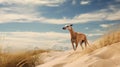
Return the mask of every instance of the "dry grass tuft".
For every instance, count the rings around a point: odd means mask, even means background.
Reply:
[[[34,51],[24,52],[11,54],[6,53],[8,54],[4,53],[5,54],[1,53],[0,56],[0,67],[34,67],[39,64],[43,64],[44,62],[42,60],[41,61],[39,57],[40,53],[47,52],[49,51],[47,50],[36,50]]]
[[[120,31],[116,31],[108,33],[96,41],[95,40],[94,44],[92,44],[89,48],[85,49],[82,53],[84,54],[82,55],[87,54],[94,51],[94,50],[107,46],[115,43],[120,42]]]

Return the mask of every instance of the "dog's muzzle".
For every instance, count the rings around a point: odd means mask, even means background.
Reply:
[[[66,28],[64,27],[61,29],[66,30]]]

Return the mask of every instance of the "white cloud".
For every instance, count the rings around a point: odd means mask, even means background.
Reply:
[[[70,42],[68,42],[66,41],[70,39],[68,38],[70,38],[68,33],[64,33],[50,32],[5,32],[1,34],[1,36],[4,35],[4,38],[1,43],[4,48],[8,46],[9,46],[13,48],[17,48],[15,49],[20,48],[25,48],[23,49],[28,48],[31,46],[31,49],[35,48],[33,47],[38,47],[42,49],[47,49],[51,48],[56,45],[57,46],[69,47],[70,48],[71,47]]]
[[[0,3],[7,4],[15,4],[28,5],[37,5],[50,6],[58,6],[66,1],[64,0],[0,0]]]
[[[90,34],[87,34],[87,36],[91,37],[96,36],[100,36],[104,34],[101,33],[94,33]]]
[[[90,4],[90,1],[88,0],[87,1],[84,0],[80,1],[80,3],[81,5],[85,5]]]
[[[120,15],[120,10],[117,8],[115,8],[111,11],[113,12],[109,12],[108,13],[109,9],[101,9],[101,10],[89,13],[81,14],[72,18],[72,19],[65,18],[61,19],[54,19],[44,18],[45,22],[56,24],[60,24],[73,23],[86,23],[94,21],[100,21],[109,20],[107,21],[116,20],[120,20],[120,16],[119,13]]]
[[[4,38],[0,40],[3,40],[1,41],[0,42],[1,43],[3,48],[11,47],[11,50],[24,49],[33,49],[37,47],[41,49],[49,49],[54,48],[56,47],[57,49],[59,45],[60,48],[64,47],[62,48],[66,47],[65,48],[67,47],[72,49],[72,46],[70,40],[70,35],[69,33],[65,33],[51,32],[2,32],[0,36],[0,37]],[[96,36],[100,36],[104,34],[101,33],[94,33],[90,34],[87,34],[87,36],[92,37]]]
[[[0,14],[1,15],[0,19],[0,23],[11,22],[23,22],[21,21],[25,22],[26,21],[30,21],[30,17],[32,20],[32,17],[28,15],[18,14]]]
[[[16,6],[5,7],[1,7],[0,10],[0,23],[4,23],[15,22],[24,22],[29,21],[30,23],[33,17],[38,15],[38,12],[35,11],[34,7],[29,6],[25,6],[21,5],[21,6],[16,5]],[[40,12],[39,13],[40,15]]]
[[[0,8],[0,23],[18,22],[22,23],[31,22],[49,23],[52,24],[60,24],[75,23],[86,23],[94,21],[102,21],[106,20],[110,21],[115,20],[120,20],[120,9],[117,7],[113,5],[110,5],[107,9],[103,9],[96,11],[87,13],[81,14],[78,15],[73,17],[74,18],[64,18],[64,17],[59,19],[53,18],[47,18],[42,16],[41,14],[42,13],[35,10],[36,6],[32,6],[33,5],[31,4],[31,7],[30,5],[18,5],[15,7],[16,6],[12,7],[14,6],[10,7],[4,7]],[[49,4],[53,5],[55,4],[59,5],[64,2],[66,1],[64,0],[51,0],[53,1],[45,0],[37,0],[33,2],[33,0],[24,0],[26,1],[18,0],[12,0],[9,2],[9,0],[0,0],[0,3],[17,3],[26,4],[34,3],[35,4],[41,2],[39,3],[44,3],[44,5],[48,5]],[[74,1],[76,0],[72,0]],[[37,2],[38,1],[40,2]]]
[[[116,24],[100,24],[101,27],[106,28],[110,27]]]
[[[101,24],[100,26],[104,28],[106,28],[110,26],[107,24]]]
[[[120,20],[120,10],[118,11],[117,11],[108,15],[109,16],[105,19],[107,20]]]
[[[110,20],[108,21],[115,20],[120,20],[120,14],[119,16],[120,12],[120,11],[108,12],[106,11],[108,10],[103,10],[105,9],[98,11],[90,13],[81,14],[72,18],[72,19],[67,18],[63,18],[59,19],[51,18],[41,17],[43,16],[38,17],[38,15],[33,13],[33,14],[28,13],[30,14],[24,14],[16,13],[18,14],[10,13],[11,14],[7,13],[0,14],[1,15],[0,18],[0,23],[4,23],[7,22],[5,23],[12,22],[40,22],[45,23],[56,24],[60,24],[75,23],[87,23],[93,21],[97,21]]]

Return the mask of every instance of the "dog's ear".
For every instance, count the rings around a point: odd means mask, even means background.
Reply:
[[[70,24],[70,26],[73,26],[73,24]]]

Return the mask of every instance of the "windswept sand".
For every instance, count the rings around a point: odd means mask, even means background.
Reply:
[[[58,52],[54,52],[43,54],[44,59],[42,60],[45,60],[46,63],[43,64],[36,67],[120,67],[120,42],[118,43],[116,43],[99,49],[97,49],[94,51],[90,53],[83,55],[81,55],[82,51],[75,51],[74,53],[74,51]]]
[[[45,63],[41,65],[37,66],[38,67],[120,67],[120,31],[116,31],[118,32],[114,32],[106,35],[99,39],[100,40],[94,41],[96,42],[92,45],[83,50],[79,49],[81,48],[77,49],[77,51],[73,51],[73,50],[61,52],[57,51],[55,51],[47,53],[43,53],[40,58],[42,58],[42,61],[43,59]]]

